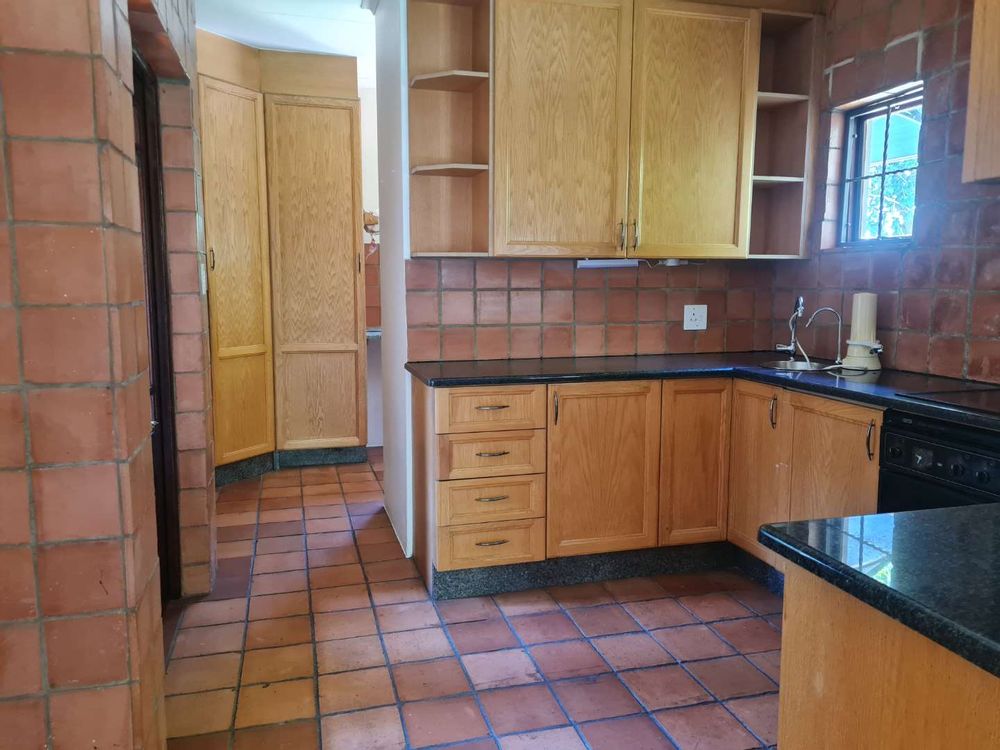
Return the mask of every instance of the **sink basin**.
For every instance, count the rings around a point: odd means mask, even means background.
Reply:
[[[782,360],[776,361],[764,362],[761,366],[768,369],[788,371],[816,371],[821,370],[826,366],[820,363],[795,360]]]

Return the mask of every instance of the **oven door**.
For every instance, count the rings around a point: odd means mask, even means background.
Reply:
[[[949,507],[958,507],[999,501],[996,496],[940,481],[926,476],[910,474],[909,472],[883,468],[880,473],[877,513],[885,513]]]

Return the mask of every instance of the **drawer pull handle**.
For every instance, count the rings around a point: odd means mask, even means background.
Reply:
[[[475,406],[476,410],[483,411],[497,411],[504,410],[510,408],[510,406],[506,404],[499,405],[485,405]]]
[[[478,542],[476,544],[476,546],[481,547],[489,547],[500,546],[508,543],[510,541],[506,539],[501,540]]]
[[[510,451],[494,451],[490,452],[486,451],[477,452],[476,455],[482,458],[495,458],[505,456],[510,454]]]
[[[491,503],[505,500],[509,499],[509,495],[499,495],[501,496],[485,497],[475,498],[476,502],[487,503]]]

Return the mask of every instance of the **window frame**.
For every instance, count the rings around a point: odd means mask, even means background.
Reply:
[[[844,246],[880,246],[908,244],[912,242],[912,234],[898,237],[882,237],[882,221],[884,213],[884,200],[885,176],[920,168],[918,136],[916,167],[896,170],[887,169],[887,160],[891,114],[919,103],[922,107],[924,91],[922,83],[907,89],[878,99],[866,105],[843,112],[846,121],[844,151],[842,167],[840,220],[840,244]],[[863,182],[862,169],[864,154],[862,135],[865,122],[887,114],[882,153],[881,171],[868,177],[882,177],[879,199],[878,237],[867,239],[859,238],[862,189]]]

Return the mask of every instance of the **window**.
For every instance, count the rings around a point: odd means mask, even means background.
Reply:
[[[848,121],[842,213],[844,243],[854,243],[907,238],[912,235],[915,207],[915,193],[919,138],[922,119],[922,90],[912,90],[847,113]]]

